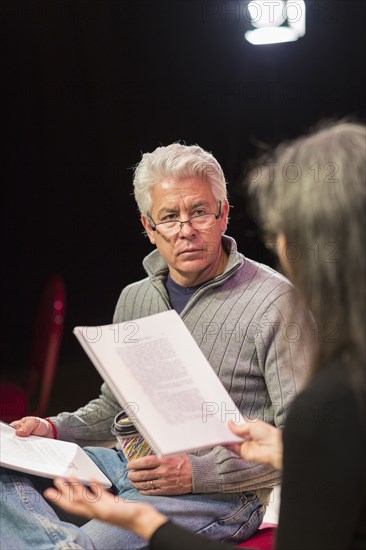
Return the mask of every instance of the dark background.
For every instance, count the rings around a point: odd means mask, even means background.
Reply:
[[[249,24],[245,9],[247,2],[230,1],[16,0],[0,0],[2,109],[3,159],[1,169],[3,197],[2,293],[4,325],[1,331],[2,357],[8,379],[25,368],[30,350],[35,311],[44,284],[53,273],[60,273],[65,280],[68,301],[67,316],[57,381],[68,380],[71,395],[86,385],[94,395],[99,381],[71,333],[76,324],[101,324],[110,322],[118,295],[126,284],[144,276],[140,260],[152,248],[142,234],[132,191],[132,166],[138,162],[142,153],[181,139],[188,144],[196,143],[213,152],[222,165],[229,183],[230,201],[233,206],[229,231],[238,241],[240,249],[250,257],[271,263],[272,259],[263,247],[240,186],[245,162],[254,157],[261,143],[273,144],[298,135],[322,118],[350,115],[359,120],[365,120],[365,1],[307,1],[307,35],[294,43],[254,47],[243,39]],[[67,408],[64,390],[59,398]],[[84,371],[74,370],[82,362]]]

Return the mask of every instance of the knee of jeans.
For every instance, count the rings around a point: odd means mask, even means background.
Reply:
[[[96,463],[98,464],[98,462],[103,463],[108,460],[109,457],[111,452],[115,452],[112,449],[94,446],[85,446],[87,447],[83,447],[83,449],[88,456]]]
[[[103,472],[110,480],[112,483],[118,490],[126,484],[128,472],[126,466],[126,461],[122,460],[118,452],[114,449],[97,447],[85,447],[84,450],[93,461]]]
[[[86,446],[82,449],[88,454],[93,454],[97,451],[103,451],[103,447],[91,446]]]

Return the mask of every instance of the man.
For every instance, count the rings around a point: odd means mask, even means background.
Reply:
[[[258,417],[279,427],[283,426],[286,408],[305,381],[310,351],[305,344],[310,332],[306,314],[299,308],[296,320],[291,313],[293,290],[287,279],[267,267],[247,259],[238,252],[234,240],[225,235],[229,209],[224,175],[216,159],[198,146],[187,147],[176,143],[144,155],[135,172],[134,189],[144,228],[155,249],[143,262],[148,277],[124,288],[116,308],[114,322],[133,320],[172,308],[178,311],[203,352],[244,416],[254,418]],[[119,452],[102,447],[111,444],[110,426],[120,408],[107,386],[103,384],[100,397],[74,413],[62,413],[48,420],[29,418],[14,423],[19,435],[35,434],[74,441],[82,445],[92,445],[87,452],[113,483],[122,498],[149,502],[176,522],[212,538],[235,542],[248,538],[259,527],[264,511],[259,492],[264,500],[279,479],[278,471],[271,467],[245,462],[228,449],[219,446],[209,450],[166,458],[144,457],[126,463]],[[125,548],[130,550],[143,547],[144,541],[130,532],[93,520],[79,528],[59,520],[29,479],[6,470],[2,476],[4,545],[8,548],[30,547],[45,548]]]

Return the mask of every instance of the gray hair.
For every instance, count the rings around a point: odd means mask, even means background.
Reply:
[[[165,178],[181,179],[191,177],[197,177],[209,183],[216,200],[224,202],[227,198],[226,180],[222,168],[214,156],[197,145],[189,146],[178,143],[174,143],[167,146],[158,147],[151,153],[146,153],[142,155],[142,159],[135,168],[133,181],[134,191],[134,195],[140,212],[145,215],[150,215],[151,203],[150,189]]]
[[[314,337],[319,343],[318,356],[314,368],[319,368],[333,357],[341,358],[348,356],[346,360],[352,371],[365,359],[365,282],[366,278],[365,259],[365,213],[366,127],[360,124],[342,121],[321,126],[309,135],[278,147],[272,157],[268,157],[252,171],[248,179],[249,190],[256,200],[261,225],[274,236],[283,233],[288,244],[285,252],[287,261],[291,263],[291,278],[303,296],[316,321]],[[358,379],[366,378],[364,373],[358,372]]]

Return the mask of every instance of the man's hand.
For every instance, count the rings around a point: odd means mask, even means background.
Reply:
[[[180,454],[174,456],[163,458],[159,458],[154,455],[138,458],[130,461],[127,466],[129,471],[128,477],[134,487],[143,495],[176,495],[192,493],[192,471],[190,462],[187,454]]]
[[[48,438],[54,438],[54,433],[51,424],[44,419],[38,417],[28,416],[29,417],[24,417],[20,420],[16,420],[10,423],[11,426],[16,429],[16,435],[26,437],[24,436],[35,435]]]

